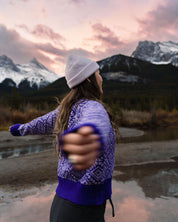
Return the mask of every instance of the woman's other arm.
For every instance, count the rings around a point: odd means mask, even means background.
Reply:
[[[59,108],[58,108],[49,113],[35,119],[28,123],[22,124],[16,124],[11,126],[9,130],[12,135],[17,136],[34,135],[39,135],[52,134],[54,129],[55,123],[59,112]]]

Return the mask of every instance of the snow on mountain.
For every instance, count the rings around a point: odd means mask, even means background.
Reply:
[[[138,76],[132,75],[130,73],[130,75],[125,72],[120,71],[118,72],[112,72],[104,73],[103,76],[105,78],[108,80],[119,80],[121,82],[126,82],[133,83],[138,82],[139,78]]]
[[[9,79],[13,80],[16,84],[17,88],[18,87],[20,83],[26,80],[30,83],[30,86],[37,85],[37,87],[40,87],[45,86],[54,81],[61,77],[60,76],[49,70],[43,65],[42,64],[38,62],[36,58],[32,59],[29,63],[25,64],[14,64],[12,60],[3,54],[1,57],[0,55],[0,83],[4,81],[5,79]]]
[[[156,64],[171,64],[175,66],[178,66],[178,43],[175,43],[171,41],[165,42],[156,42],[156,43],[149,41],[142,41],[141,43],[140,41],[136,49],[132,54],[131,56],[135,58],[137,58],[146,61]]]
[[[100,69],[101,72],[103,77],[108,80],[114,80],[122,82],[137,83],[140,79],[137,75],[133,75],[132,72],[133,69],[140,71],[140,67],[138,63],[137,64],[137,59],[118,54],[99,61],[98,62]]]

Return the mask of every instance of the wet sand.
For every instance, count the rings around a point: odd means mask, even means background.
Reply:
[[[39,153],[27,155],[6,159],[0,160],[0,188],[6,191],[12,191],[23,190],[26,188],[34,187],[39,187],[43,185],[57,182],[57,164],[58,160],[54,150],[50,149]],[[120,144],[116,146],[116,153],[115,157],[116,169],[119,166],[123,166],[143,164],[153,163],[158,162],[175,162],[178,158],[178,140],[172,140],[174,141],[155,142],[133,143],[126,143]],[[9,132],[3,131],[0,134],[0,148],[22,146],[33,144],[37,144],[48,143],[52,142],[52,136],[37,136],[15,137],[11,136]],[[118,175],[118,170],[114,170],[114,176]],[[124,134],[126,137],[126,132]]]

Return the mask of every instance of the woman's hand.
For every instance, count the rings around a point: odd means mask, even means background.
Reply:
[[[101,144],[99,140],[100,139],[99,135],[95,134],[94,135],[93,128],[88,126],[83,126],[75,133],[71,133],[67,134],[62,137],[63,143],[62,149],[68,153],[68,157],[69,161],[73,164],[74,168],[78,170],[83,170],[87,169],[93,165],[98,155]]]

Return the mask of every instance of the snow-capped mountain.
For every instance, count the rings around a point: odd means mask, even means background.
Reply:
[[[162,82],[172,82],[177,81],[178,77],[177,72],[178,74],[178,65],[177,67],[170,64],[165,65],[161,64],[154,64],[150,62],[135,58],[122,55],[118,55],[112,56],[102,60],[98,61],[98,63],[100,67],[100,72],[104,78],[104,79],[108,80],[131,83],[135,84],[136,83],[142,83],[146,84],[146,83],[158,81],[158,80]]]
[[[138,76],[137,74],[139,74],[141,68],[139,63],[138,63],[137,59],[129,57],[122,55],[118,54],[120,55],[115,55],[107,58],[100,61],[98,61],[99,67],[100,65],[100,70],[102,74],[103,77],[108,80],[114,80],[122,82],[135,83],[141,80]],[[133,70],[137,71],[133,74]]]
[[[165,42],[156,42],[156,43],[149,41],[140,41],[136,49],[132,54],[131,56],[135,58],[137,58],[146,61],[156,64],[171,64],[178,67],[178,43],[175,43],[171,41]]]
[[[115,81],[119,80],[120,82],[124,82],[133,83],[138,82],[139,78],[138,76],[129,74],[126,72],[120,71],[118,72],[111,72],[105,73],[102,75],[105,79],[110,80],[117,80]]]
[[[16,83],[17,88],[18,86],[24,82],[28,82],[30,87],[35,87],[39,88],[45,86],[59,78],[60,78],[60,76],[49,70],[44,66],[40,63],[38,62],[36,58],[32,59],[29,63],[25,64],[14,64],[14,62],[9,58],[5,55],[1,55],[3,56],[0,56],[0,83],[4,81],[5,79],[9,79]]]

